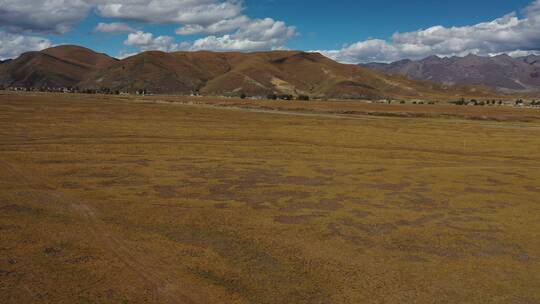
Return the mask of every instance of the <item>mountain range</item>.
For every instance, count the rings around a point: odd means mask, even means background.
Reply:
[[[102,88],[128,92],[135,92],[142,89],[158,94],[184,94],[199,93],[205,95],[236,96],[243,94],[250,96],[265,96],[272,94],[306,95],[321,98],[350,98],[375,99],[392,98],[425,99],[448,99],[466,96],[493,96],[492,92],[484,88],[476,86],[449,86],[427,81],[414,80],[398,75],[390,75],[355,65],[341,64],[319,54],[299,51],[280,51],[245,53],[235,52],[175,52],[169,53],[154,51],[145,52],[120,60],[79,46],[63,45],[36,52],[23,53],[19,58],[0,64],[0,86],[9,87],[41,88],[46,87],[73,87],[98,89]]]
[[[361,66],[393,75],[402,75],[414,79],[432,81],[443,84],[450,85],[458,85],[462,84],[473,85],[482,85],[501,92],[527,92],[540,91],[540,56],[531,55],[524,57],[515,58],[504,54],[491,57],[483,57],[474,55],[470,55],[463,57],[446,57],[442,58],[435,56],[428,57],[424,59],[416,61],[410,60],[403,60],[391,63],[374,63],[362,64]]]

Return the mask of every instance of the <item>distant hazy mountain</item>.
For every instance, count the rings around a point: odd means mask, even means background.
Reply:
[[[105,89],[132,92],[144,89],[152,93],[188,94],[198,92],[204,95],[216,95],[237,96],[244,94],[251,96],[265,96],[270,94],[307,95],[314,97],[332,98],[379,99],[389,98],[442,99],[457,98],[465,96],[493,96],[492,92],[473,86],[454,87],[423,81],[414,80],[401,76],[390,76],[386,74],[357,66],[338,63],[318,53],[308,53],[300,51],[280,51],[245,53],[235,52],[175,52],[169,53],[154,51],[146,52],[120,60],[77,46],[59,46],[47,50],[25,53],[18,58],[0,65],[0,86],[7,87],[53,88],[78,86],[82,89]]]
[[[514,58],[507,55],[501,55],[493,57],[482,57],[474,55],[469,55],[464,57],[458,57],[440,58],[436,56],[432,56],[419,61],[403,60],[388,64],[382,63],[374,63],[362,64],[361,66],[391,74],[403,75],[418,80],[428,80],[450,85],[460,84],[475,85],[483,85],[497,90],[509,92],[524,91],[540,91],[540,56],[531,55],[526,57]]]

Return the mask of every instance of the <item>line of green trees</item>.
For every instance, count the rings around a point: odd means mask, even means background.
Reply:
[[[293,100],[294,98],[294,96],[289,94],[279,94],[281,95],[275,94],[269,94],[268,96],[267,94],[267,99],[272,100],[279,100],[277,99],[284,100]],[[300,95],[295,99],[302,101],[309,101],[310,99],[310,97],[306,95]]]
[[[458,105],[473,105],[477,106],[494,105],[502,105],[504,101],[500,100],[491,100],[479,101],[475,99],[468,100],[468,101],[463,98],[462,99],[455,101],[451,101],[450,103]]]

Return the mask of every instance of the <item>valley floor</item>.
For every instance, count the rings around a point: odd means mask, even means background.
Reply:
[[[540,110],[426,105],[371,105],[348,102],[338,103],[265,102],[158,96],[145,98],[48,94],[0,95],[0,298],[2,303],[483,303],[540,303]]]

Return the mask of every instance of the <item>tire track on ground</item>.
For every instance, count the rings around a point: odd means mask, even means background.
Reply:
[[[80,217],[85,221],[91,234],[98,243],[112,253],[128,267],[132,271],[145,282],[155,297],[157,297],[159,303],[184,304],[194,304],[195,302],[189,297],[182,293],[177,283],[176,277],[170,273],[164,273],[156,271],[154,266],[145,261],[145,258],[140,256],[122,237],[107,229],[106,225],[99,217],[98,211],[82,200],[73,198],[51,186],[33,174],[25,173],[17,168],[12,163],[0,158],[0,172],[5,172],[14,181],[23,184],[27,187],[26,192],[30,192],[30,197],[45,202],[57,205],[50,207],[60,208]]]

